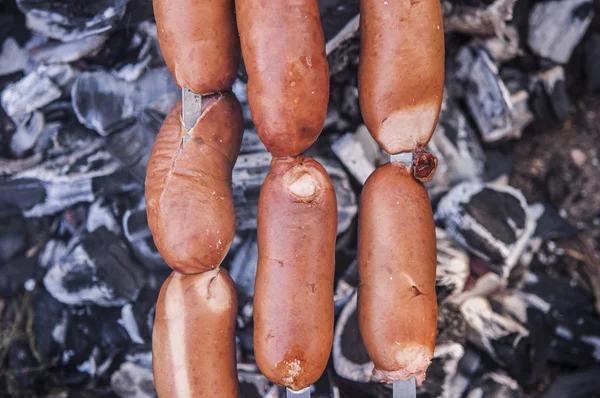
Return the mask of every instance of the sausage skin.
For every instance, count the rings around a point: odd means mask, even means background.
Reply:
[[[296,156],[312,145],[319,135],[325,120],[329,95],[329,72],[325,51],[325,45],[317,0],[236,0],[236,11],[243,55],[248,76],[247,92],[250,110],[260,138],[269,152],[276,156]]]
[[[153,0],[154,13],[157,25],[159,45],[168,67],[171,73],[180,87],[185,87],[198,94],[207,94],[228,90],[235,80],[239,64],[240,54],[239,42],[234,14],[234,0],[219,0],[207,1],[185,0]]]
[[[435,228],[431,206],[426,190],[421,183],[414,179],[410,170],[398,163],[389,163],[377,169],[369,178],[362,191],[359,218],[358,253],[359,276],[358,295],[358,318],[360,331],[368,353],[375,366],[374,377],[385,382],[415,378],[420,386],[425,377],[425,372],[431,361],[435,347],[437,320],[437,307],[435,286],[436,268],[436,245]]]
[[[294,158],[274,158],[260,193],[258,213],[258,265],[255,288],[254,307],[254,345],[257,364],[264,375],[276,384],[298,390],[308,387],[321,376],[326,366],[332,346],[334,321],[333,303],[334,256],[337,225],[337,209],[335,193],[332,183],[323,167],[311,158],[299,156]]]
[[[158,396],[162,398],[212,398],[216,397],[231,398],[238,398],[238,388],[236,364],[235,332],[237,308],[237,299],[233,281],[224,269],[216,269],[197,275],[182,275],[175,272],[164,282],[158,298],[152,339],[153,357],[153,369]]]
[[[402,0],[398,1],[368,0],[360,0],[360,27],[359,98],[363,118],[368,129],[381,147],[391,154],[413,151],[418,146],[425,147],[432,135],[436,125],[441,107],[444,82],[444,40],[441,7],[439,0]]]
[[[243,130],[242,109],[232,93],[226,92],[203,97],[202,107],[203,111],[196,125],[187,134],[181,119],[181,101],[176,105],[167,117],[155,142],[148,164],[146,183],[146,197],[148,222],[156,246],[168,265],[177,272],[184,274],[198,273],[218,267],[226,255],[233,240],[235,232],[235,218],[231,184],[231,172],[240,149]]]

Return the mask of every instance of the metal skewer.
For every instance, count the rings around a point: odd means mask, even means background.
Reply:
[[[310,387],[307,387],[303,389],[298,391],[291,390],[290,388],[286,388],[286,398],[310,398],[311,396],[310,391]]]
[[[202,104],[202,96],[193,92],[186,88],[182,88],[182,118],[184,126],[188,132],[192,129],[198,120],[201,114]]]
[[[403,164],[408,167],[412,166],[413,160],[414,157],[413,152],[404,152],[396,154],[390,155],[390,162],[402,163]]]
[[[393,398],[416,398],[416,378],[412,378],[406,381],[398,380],[393,382]]]

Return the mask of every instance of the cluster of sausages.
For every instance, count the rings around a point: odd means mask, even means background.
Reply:
[[[230,176],[239,152],[244,129],[241,107],[231,90],[238,69],[241,49],[248,75],[248,102],[260,138],[274,158],[261,190],[258,213],[258,264],[254,302],[254,345],[257,364],[264,375],[273,382],[297,391],[311,386],[324,372],[331,350],[334,324],[333,291],[337,209],[335,192],[326,171],[316,160],[300,155],[318,138],[326,116],[329,93],[329,73],[317,0],[212,0],[154,0],[159,42],[168,67],[179,86],[202,96],[200,115],[195,125],[188,130],[181,119],[181,101],[172,109],[158,135],[148,165],[146,187],[148,222],[158,249],[173,272],[162,287],[157,303],[153,339],[153,365],[157,392],[160,397],[238,397],[235,343],[237,303],[234,282],[221,266],[236,233]],[[436,330],[435,267],[435,229],[426,190],[413,175],[425,180],[433,172],[435,160],[423,150],[431,136],[440,110],[443,85],[443,33],[439,0],[361,0],[361,22],[360,99],[365,122],[376,140],[390,153],[417,152],[415,167],[392,163],[379,168],[364,185],[359,222],[359,321],[366,347],[376,367],[374,375],[384,381],[416,377],[420,383],[432,356]]]

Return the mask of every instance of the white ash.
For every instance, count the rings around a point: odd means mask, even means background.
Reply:
[[[49,42],[37,48],[30,49],[30,55],[32,60],[38,64],[50,64],[67,63],[75,61],[87,56],[94,56],[102,49],[108,37],[107,35],[94,35],[67,42]]]
[[[0,102],[6,113],[14,119],[19,119],[32,112],[52,102],[61,97],[62,92],[58,86],[50,79],[36,72],[32,72],[17,82],[9,85],[2,91]]]
[[[437,256],[436,281],[436,285],[446,288],[451,292],[449,297],[462,292],[470,273],[470,258],[467,253],[458,246],[452,238],[445,231],[440,228],[436,228]]]
[[[12,37],[7,37],[4,42],[0,51],[0,76],[8,75],[17,72],[25,70],[28,62],[28,57],[26,51],[20,47],[17,41]]]
[[[122,307],[121,312],[121,317],[118,322],[118,323],[124,327],[132,341],[137,344],[143,344],[144,341],[140,334],[138,326],[134,316],[132,304],[127,304]]]

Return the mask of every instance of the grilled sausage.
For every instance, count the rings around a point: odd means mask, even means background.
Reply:
[[[256,0],[236,0],[237,18],[244,60],[248,76],[247,92],[251,113],[259,135],[269,152],[276,156],[295,156],[307,149],[318,137],[325,121],[329,92],[329,73],[317,0],[280,0],[276,1]]]
[[[181,102],[176,105],[166,119],[157,138],[148,163],[146,183],[146,195],[148,223],[158,249],[168,265],[176,271],[185,274],[202,272],[219,266],[227,253],[235,235],[235,219],[231,183],[231,173],[240,148],[243,131],[243,123],[241,107],[233,94],[226,92],[204,97],[202,104],[202,113],[196,125],[187,133],[180,118]]]
[[[158,32],[159,45],[168,67],[180,87],[185,87],[198,94],[208,94],[228,90],[235,80],[240,58],[239,42],[234,14],[234,0],[197,1],[193,0],[154,0],[153,3]]]
[[[335,194],[331,181],[322,166],[313,159],[301,156],[294,158],[274,158],[260,194],[258,214],[258,267],[256,279],[254,303],[254,345],[257,364],[264,375],[274,383],[299,391],[314,383],[323,373],[331,350],[333,334],[333,299],[334,255],[337,224],[337,210]]]
[[[368,129],[379,144],[390,154],[413,151],[418,146],[424,147],[431,137],[436,125],[441,107],[444,81],[444,41],[440,0],[361,0],[360,28],[361,34],[359,72],[359,97],[363,118]]]
[[[237,300],[233,281],[224,269],[216,269],[197,275],[182,275],[174,272],[165,282],[159,295],[152,338],[153,358],[156,391],[161,398],[212,398],[216,397],[229,398],[237,398],[238,394],[235,347],[235,327],[237,308]]]
[[[436,246],[435,229],[431,206],[427,193],[422,184],[413,178],[411,170],[399,163],[389,163],[379,168],[369,177],[362,191],[359,220],[358,262],[359,266],[358,311],[359,328],[369,355],[375,365],[374,377],[383,381],[406,380],[415,377],[420,385],[425,377],[425,372],[431,361],[435,346],[437,319],[437,307],[435,287],[436,265]]]

